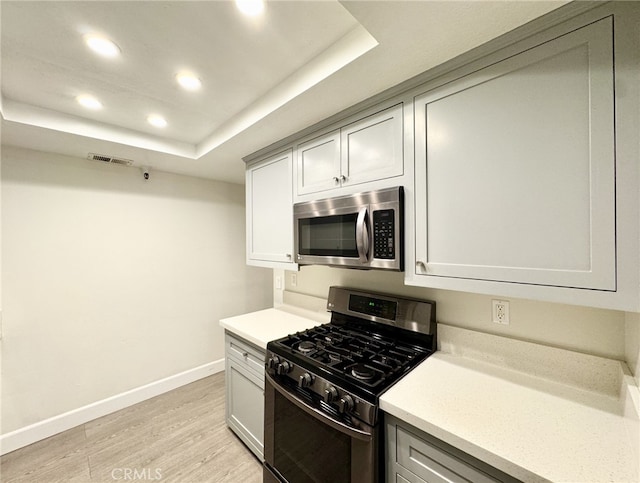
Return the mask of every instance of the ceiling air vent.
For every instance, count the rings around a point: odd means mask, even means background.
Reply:
[[[97,154],[93,153],[89,153],[86,159],[108,163],[128,166],[131,166],[133,163],[133,161],[128,159],[112,157],[112,156]]]

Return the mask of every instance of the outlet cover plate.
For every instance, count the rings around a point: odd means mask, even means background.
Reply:
[[[492,318],[493,322],[503,325],[510,325],[510,318],[509,301],[503,300],[498,300],[494,299],[492,302]]]

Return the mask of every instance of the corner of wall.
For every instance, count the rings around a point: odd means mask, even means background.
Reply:
[[[640,387],[640,313],[625,313],[625,360],[638,386]]]

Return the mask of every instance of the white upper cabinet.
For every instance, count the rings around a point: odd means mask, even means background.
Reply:
[[[297,189],[298,194],[314,193],[331,189],[339,185],[341,169],[340,146],[340,131],[337,130],[299,145],[297,149]]]
[[[448,86],[416,98],[416,110],[418,230],[417,260],[428,275],[472,278],[611,290],[615,290],[615,239],[613,57],[610,19],[606,19],[482,70]]]
[[[292,193],[292,149],[251,165],[247,168],[246,175],[247,260],[247,264],[273,268],[297,269],[297,265],[293,261],[293,216]]]
[[[426,287],[640,312],[640,38],[637,34],[640,18],[640,2],[572,3],[565,8],[526,25],[438,67],[391,90],[365,102],[368,109],[337,122],[328,122],[282,141],[280,145],[294,147],[280,156],[249,166],[247,176],[248,258],[253,264],[274,263],[293,268],[292,203],[332,197],[401,185],[405,194],[405,284]]]
[[[415,265],[410,267],[406,283],[491,293],[505,293],[503,285],[466,285],[464,280],[511,282],[510,294],[530,297],[532,285],[615,292],[617,288],[616,205],[616,148],[612,17],[608,17],[517,54],[415,98]],[[557,292],[549,298],[571,302],[574,292]]]
[[[296,195],[301,196],[313,194],[336,189],[346,193],[349,187],[387,179],[404,175],[403,140],[403,114],[402,103],[346,125],[338,129],[306,141],[297,146],[296,179]]]
[[[391,108],[344,127],[341,130],[342,161],[341,166],[341,180],[344,185],[354,185],[403,175],[403,130],[402,105],[398,105]]]

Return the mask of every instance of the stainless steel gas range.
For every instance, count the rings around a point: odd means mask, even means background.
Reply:
[[[340,287],[330,287],[327,306],[332,314],[329,323],[270,342],[267,346],[265,397],[265,456],[264,481],[293,483],[320,482],[369,483],[383,481],[381,424],[379,410],[379,397],[405,374],[435,351],[436,341],[435,303]]]

